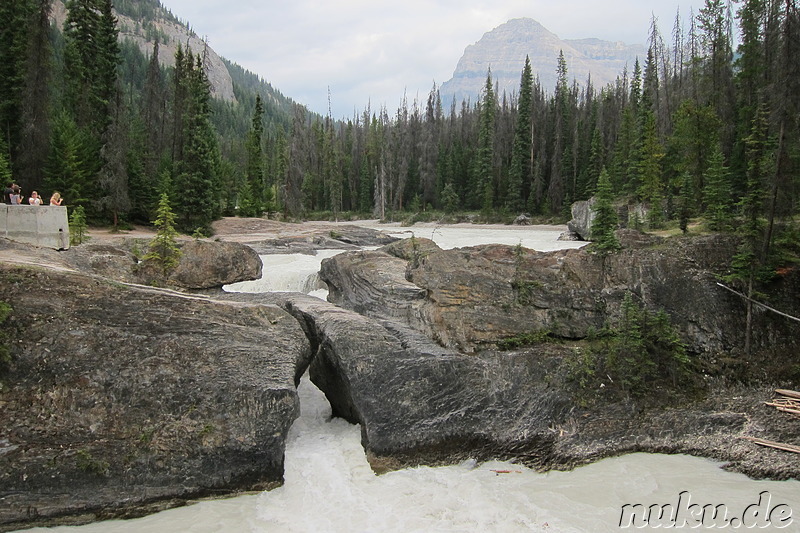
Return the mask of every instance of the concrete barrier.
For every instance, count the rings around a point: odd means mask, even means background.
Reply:
[[[65,250],[69,248],[69,231],[67,211],[66,206],[33,206],[0,204],[0,236],[16,242],[29,244],[40,247],[51,248],[58,250]]]

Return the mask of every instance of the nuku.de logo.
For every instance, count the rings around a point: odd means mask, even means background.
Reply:
[[[657,504],[646,505],[642,504],[627,504],[622,506],[618,525],[622,529],[632,528],[637,529],[651,528],[670,529],[697,529],[701,528],[712,529],[761,529],[765,528],[782,529],[793,524],[793,509],[786,503],[773,503],[771,494],[767,491],[762,491],[759,495],[758,502],[748,505],[738,515],[724,504],[700,504],[691,502],[691,494],[687,491],[683,491],[678,494],[677,503]]]

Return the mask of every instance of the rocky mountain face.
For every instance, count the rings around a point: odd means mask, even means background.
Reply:
[[[149,36],[141,21],[116,13],[118,19],[119,39],[132,41],[139,47],[145,56],[150,57],[153,53],[153,40],[151,35],[158,34],[160,39],[159,48],[159,62],[165,67],[174,67],[175,61],[175,54],[179,45],[184,49],[189,49],[195,54],[202,54],[207,51],[208,75],[212,90],[212,95],[221,100],[232,102],[236,100],[233,88],[233,82],[227,67],[220,56],[191,30],[185,26],[169,19],[164,10],[160,8],[164,14],[149,24]],[[60,29],[66,19],[66,8],[63,0],[56,0],[53,4],[53,20]]]
[[[637,57],[643,62],[647,50],[641,45],[629,45],[622,42],[610,42],[597,39],[563,40],[531,18],[519,18],[510,21],[485,34],[477,43],[467,46],[455,70],[452,78],[440,86],[440,94],[447,107],[454,97],[457,106],[463,99],[474,103],[479,98],[489,69],[491,68],[492,78],[501,93],[518,93],[521,75],[527,55],[530,59],[534,76],[539,78],[539,82],[545,91],[553,93],[557,82],[557,66],[559,54],[562,50],[568,67],[568,78],[584,85],[590,76],[594,87],[601,87],[613,82],[622,72],[626,65],[630,71]]]

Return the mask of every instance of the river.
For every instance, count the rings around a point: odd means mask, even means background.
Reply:
[[[681,455],[632,454],[605,460],[570,471],[539,473],[508,462],[465,463],[448,467],[406,469],[377,476],[371,471],[360,443],[360,428],[332,417],[325,396],[304,377],[299,388],[302,414],[291,429],[287,440],[285,485],[273,491],[199,503],[133,520],[104,522],[76,527],[40,528],[31,531],[127,533],[230,532],[274,533],[437,532],[577,532],[598,533],[635,529],[697,529],[736,525],[757,527],[759,531],[800,531],[800,503],[800,482],[757,481],[722,469],[717,462]],[[432,238],[444,248],[499,241],[544,250],[582,245],[555,240],[560,232],[553,229],[489,230],[428,227],[414,230],[416,236]],[[320,290],[304,279],[315,272],[322,258],[334,252],[312,256],[264,256],[266,279],[227,288],[240,291],[285,290]],[[720,512],[716,519],[707,511],[704,523],[699,521],[704,506],[712,506]],[[643,512],[650,506],[667,511],[661,519]]]

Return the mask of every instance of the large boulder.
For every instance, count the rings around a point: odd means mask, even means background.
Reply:
[[[62,259],[74,269],[114,280],[149,285],[159,284],[184,289],[209,289],[244,281],[260,279],[262,271],[262,263],[259,255],[253,248],[238,242],[207,241],[201,240],[181,241],[177,243],[181,251],[180,263],[165,280],[159,265],[153,261],[142,261],[151,242],[147,239],[121,239],[116,242],[90,243],[75,246],[62,254]]]
[[[43,522],[67,515],[82,515],[86,521],[98,516],[130,515],[204,495],[272,487],[282,482],[285,438],[299,408],[295,385],[311,357],[310,344],[296,319],[276,306],[218,301],[164,290],[135,287],[80,273],[0,262],[0,299],[13,307],[11,318],[3,325],[12,359],[9,367],[0,369],[0,493],[0,530]]]
[[[251,247],[235,242],[215,242],[195,240],[184,244],[181,248],[182,253],[180,263],[170,276],[170,282],[181,287],[191,289],[206,289],[244,281],[260,279],[262,271],[262,263],[258,254]]]
[[[550,386],[542,377],[557,366],[557,358],[533,354],[499,354],[466,355],[440,346],[425,337],[397,323],[378,321],[304,295],[281,295],[282,306],[303,322],[317,353],[310,368],[311,379],[325,393],[331,404],[334,415],[362,425],[362,441],[374,468],[379,470],[417,463],[450,463],[471,457],[485,459],[502,456],[529,457],[532,462],[546,463],[555,440],[549,425],[564,423],[573,405],[565,391]]]
[[[567,224],[569,232],[576,235],[582,240],[587,241],[591,240],[591,231],[592,225],[595,215],[594,206],[596,202],[595,196],[586,201],[579,201],[572,204],[571,209],[572,218]]]

